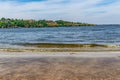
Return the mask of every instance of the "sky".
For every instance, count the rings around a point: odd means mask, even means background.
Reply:
[[[41,19],[54,20],[62,20],[78,22],[92,23],[99,24],[120,24],[120,0],[0,0],[0,18],[4,17],[6,18],[10,18],[27,19],[33,19],[37,20]]]

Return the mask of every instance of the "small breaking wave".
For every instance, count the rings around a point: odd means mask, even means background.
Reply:
[[[110,51],[120,51],[120,45],[112,45],[98,44],[68,44],[54,43],[24,43],[20,44],[12,44],[8,47],[1,47],[0,50],[2,52],[95,52]],[[17,46],[19,47],[14,47]]]
[[[70,44],[56,43],[24,43],[20,44],[16,44],[18,45],[26,47],[32,47],[45,48],[120,48],[120,45],[115,45],[117,44],[113,45],[115,44],[110,45],[112,44]]]

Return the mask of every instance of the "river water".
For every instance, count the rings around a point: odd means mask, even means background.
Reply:
[[[82,26],[84,27],[54,27],[38,28],[22,28],[6,29],[0,29],[0,44],[2,47],[8,45],[6,46],[13,44],[24,43],[22,44],[29,43],[54,43],[71,44],[106,44],[119,45],[120,43],[120,26],[87,26],[89,27],[85,26],[86,27]]]

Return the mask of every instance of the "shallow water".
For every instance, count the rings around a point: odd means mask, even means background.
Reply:
[[[120,60],[119,56],[118,58],[112,57],[114,58],[91,58],[67,57],[41,57],[37,58],[33,57],[34,58],[0,58],[0,80],[119,80],[120,78]]]

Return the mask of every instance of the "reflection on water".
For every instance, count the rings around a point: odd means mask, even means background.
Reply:
[[[120,78],[120,74],[119,76],[120,70],[120,58],[84,58],[66,57],[42,57],[40,58],[0,58],[0,80],[119,80]]]

